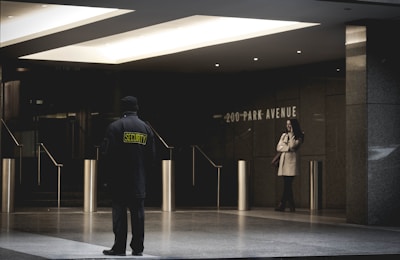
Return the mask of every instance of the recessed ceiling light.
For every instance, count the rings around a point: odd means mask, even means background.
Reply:
[[[301,54],[302,52],[303,51],[299,50],[298,49],[297,54]]]
[[[32,3],[28,3],[5,1],[1,1],[0,47],[2,47],[29,40],[72,28],[86,24],[91,23],[122,14],[133,12],[133,10],[125,10],[110,8],[87,7],[83,6],[57,5],[45,5]]]
[[[197,15],[192,16],[155,25],[119,34],[94,40],[24,56],[19,58],[25,59],[48,60],[93,63],[117,64],[164,55],[175,53],[198,48],[258,37],[317,25],[317,23],[305,23],[294,21],[285,21],[258,19],[224,17]]]
[[[256,57],[253,58],[254,61],[258,61],[258,58]]]

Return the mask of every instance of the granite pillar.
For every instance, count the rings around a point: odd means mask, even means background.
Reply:
[[[354,25],[346,25],[346,208],[347,222],[352,223],[374,225],[400,225],[400,111],[400,57],[398,48],[400,41],[396,35],[400,28],[399,23],[375,21],[365,21]]]

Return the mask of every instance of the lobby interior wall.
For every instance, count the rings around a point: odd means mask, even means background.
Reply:
[[[344,209],[346,200],[346,185],[344,148],[345,144],[344,132],[345,114],[345,83],[343,78],[313,77],[305,77],[295,74],[291,80],[268,80],[264,83],[270,90],[263,95],[255,95],[255,99],[245,107],[241,113],[249,112],[259,109],[263,111],[279,108],[290,107],[296,107],[296,117],[300,122],[302,129],[305,133],[305,141],[300,151],[301,165],[301,175],[294,180],[294,195],[297,206],[303,208],[309,208],[310,181],[309,170],[309,161],[314,160],[321,161],[323,166],[322,173],[322,192],[321,196],[323,208],[338,209]],[[269,164],[275,153],[275,148],[281,134],[284,130],[287,118],[266,119],[265,116],[260,120],[247,121],[229,125],[234,133],[235,142],[228,150],[233,149],[233,161],[241,159],[248,160],[251,166],[251,206],[275,206],[281,197],[283,184],[282,179],[276,176],[276,169]]]
[[[337,72],[332,63],[305,66],[301,68],[290,68],[266,72],[245,72],[232,74],[212,75],[168,75],[166,82],[176,82],[176,85],[164,89],[155,102],[159,104],[170,103],[165,105],[172,116],[165,117],[160,114],[154,121],[158,130],[162,133],[182,152],[191,144],[199,144],[208,156],[223,166],[221,176],[221,206],[236,206],[238,201],[237,181],[237,160],[248,160],[250,175],[250,205],[256,207],[274,207],[282,193],[282,180],[276,176],[275,169],[269,164],[275,153],[275,147],[280,135],[284,130],[287,118],[274,118],[273,114],[266,115],[274,110],[284,108],[291,110],[295,107],[295,112],[306,135],[305,142],[301,150],[301,176],[297,177],[294,183],[294,191],[298,207],[309,208],[310,181],[309,174],[309,161],[314,160],[321,161],[323,166],[322,192],[321,196],[323,208],[344,209],[346,201],[345,150],[344,126],[345,122],[345,79],[343,73]],[[177,171],[177,176],[184,182],[189,183],[188,176],[189,167],[187,167],[184,175]],[[210,178],[208,182],[211,187],[215,187],[215,179]],[[184,98],[176,99],[178,92]],[[330,69],[336,73],[325,73]],[[188,112],[182,114],[183,109]],[[191,86],[182,89],[186,85]],[[214,193],[214,189],[208,193]]]
[[[221,176],[221,206],[237,206],[238,191],[237,174],[237,160],[242,159],[249,161],[250,181],[250,205],[255,207],[274,206],[279,198],[282,186],[281,179],[277,177],[270,162],[275,153],[276,143],[285,126],[285,118],[277,118],[272,115],[273,108],[289,108],[292,117],[294,110],[306,135],[305,142],[301,150],[301,176],[295,179],[294,190],[298,207],[309,208],[309,160],[319,160],[323,162],[323,207],[345,209],[345,195],[344,145],[342,127],[345,121],[345,78],[343,72],[337,72],[336,68],[342,66],[345,61],[334,61],[326,63],[270,71],[208,74],[163,73],[84,69],[60,67],[33,67],[24,74],[11,77],[6,73],[6,80],[21,80],[21,110],[17,131],[30,131],[36,124],[30,120],[38,115],[44,116],[76,113],[76,117],[62,119],[65,123],[53,118],[39,121],[43,128],[45,123],[54,121],[54,128],[47,126],[49,130],[38,135],[55,154],[71,150],[66,142],[54,144],[51,132],[67,132],[64,127],[74,122],[79,130],[81,117],[90,122],[86,124],[89,135],[76,139],[85,142],[86,151],[77,156],[91,155],[104,134],[105,126],[121,114],[118,101],[123,95],[136,95],[139,99],[139,113],[142,119],[149,122],[169,145],[174,146],[173,154],[176,167],[176,192],[177,206],[215,205],[216,179],[215,169],[203,168],[197,176],[210,176],[199,180],[199,186],[192,187],[191,160],[191,145],[198,145],[217,164],[223,165]],[[67,158],[71,153],[64,153],[56,159],[66,165],[63,173],[80,179],[64,179],[63,186],[77,193],[81,187],[80,169],[79,157]],[[149,180],[149,193],[148,206],[159,206],[161,202],[161,175],[157,171]],[[158,160],[167,159],[168,151],[159,144]],[[241,120],[227,119],[232,114],[241,114]],[[41,105],[37,105],[36,100],[42,101]],[[243,113],[248,113],[244,122]]]

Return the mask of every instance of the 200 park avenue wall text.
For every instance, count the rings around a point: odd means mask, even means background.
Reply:
[[[261,109],[246,110],[242,112],[229,112],[225,114],[224,119],[226,123],[244,122],[251,121],[256,121],[287,118],[292,118],[297,117],[297,106],[287,106],[285,107],[266,108],[265,110]]]

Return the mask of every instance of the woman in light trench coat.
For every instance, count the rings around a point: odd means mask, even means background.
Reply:
[[[286,123],[286,130],[281,136],[276,148],[277,152],[281,152],[278,171],[277,176],[283,176],[283,180],[284,184],[282,197],[278,205],[275,209],[277,211],[285,211],[287,202],[291,212],[295,212],[295,205],[293,195],[292,184],[295,176],[300,175],[300,161],[298,151],[304,139],[304,135],[300,127],[299,123],[297,119],[289,119]]]

